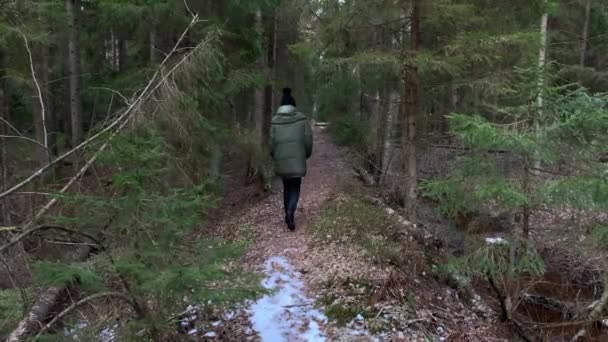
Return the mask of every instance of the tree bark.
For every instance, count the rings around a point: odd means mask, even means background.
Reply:
[[[536,104],[536,117],[533,124],[533,128],[537,133],[540,128],[539,126],[543,115],[544,99],[545,77],[546,72],[547,48],[548,18],[548,13],[544,12],[541,18],[540,41],[538,64],[537,93]],[[534,170],[537,170],[541,168],[541,162],[540,157],[536,155],[534,158],[533,164]],[[536,175],[537,171],[534,171]]]
[[[404,118],[402,122],[404,161],[405,165],[404,169],[407,171],[404,197],[406,216],[409,221],[416,225],[417,191],[416,133],[416,124],[418,89],[419,83],[416,59],[418,53],[420,36],[420,0],[412,0],[412,12],[410,42],[409,50],[406,55],[407,61],[404,72],[405,92],[404,96],[405,102]]]
[[[118,39],[118,52],[119,56],[118,61],[118,70],[122,72],[126,70],[128,65],[127,45],[127,41],[123,38]]]
[[[44,100],[46,117],[47,139],[48,147],[51,160],[58,155],[57,136],[58,138],[58,125],[57,118],[54,111],[54,107],[52,104],[52,100],[51,91],[49,87],[51,70],[50,65],[50,59],[51,53],[48,45],[45,44],[41,46],[40,63],[40,84]]]
[[[402,116],[399,95],[398,91],[392,88],[389,93],[389,102],[390,100],[389,108],[386,119],[386,126],[384,142],[383,169],[383,179],[380,181],[384,182],[384,178],[390,173],[393,159],[394,161],[395,144],[394,140],[396,135],[396,127],[398,124],[398,119],[401,114]]]
[[[530,218],[531,214],[530,205],[531,204],[525,203],[522,209],[522,227],[523,235],[524,239],[528,240],[530,233]],[[523,178],[523,182],[522,186],[524,194],[526,197],[530,198],[531,193],[530,188],[530,176],[529,162],[526,157],[524,161]]]
[[[149,54],[149,59],[151,64],[155,64],[158,63],[157,44],[157,32],[155,28],[152,28],[149,33],[149,49],[150,47]]]
[[[276,45],[277,21],[276,12],[274,12],[268,21],[268,28],[266,31],[266,40],[267,44],[266,49],[267,54],[266,57],[266,69],[268,74],[267,81],[264,92],[264,114],[263,123],[262,140],[265,147],[268,147],[270,140],[270,132],[272,116],[274,111],[275,103],[274,89],[273,85],[276,80]]]
[[[588,35],[592,2],[592,0],[586,0],[585,13],[585,18],[583,26],[581,41],[580,54],[580,58],[579,62],[581,66],[585,66],[586,59],[586,55],[588,43]]]
[[[548,20],[548,13],[544,13],[541,18],[540,38],[540,42],[538,64],[538,71],[537,86],[538,92],[536,100],[537,108],[539,116],[542,115],[542,109],[544,105],[544,90],[543,90],[545,83],[545,73],[547,54],[547,42]]]
[[[71,142],[73,146],[80,144],[84,138],[82,118],[82,108],[80,70],[80,44],[79,40],[80,22],[81,0],[65,0],[68,24],[69,35],[68,50],[68,61],[70,92],[70,112],[72,140]]]
[[[0,135],[7,135],[8,131],[7,126],[3,120],[9,121],[6,85],[5,56],[4,50],[0,46],[0,120]],[[2,191],[6,190],[8,183],[8,178],[9,170],[7,152],[6,139],[0,137],[0,188]],[[0,200],[0,210],[2,214],[3,225],[10,226],[12,223],[9,207],[8,199],[4,199]]]
[[[379,184],[381,179],[382,179],[384,167],[384,152],[386,135],[387,123],[386,125],[389,107],[389,100],[387,87],[385,84],[379,94],[379,101],[377,117],[376,142],[374,173],[373,171],[375,184]]]
[[[253,110],[254,116],[255,126],[257,137],[261,141],[263,136],[264,108],[264,98],[265,100],[264,87],[262,86],[258,86],[255,91],[254,96],[254,106]],[[255,16],[255,28],[258,33],[260,37],[264,37],[263,32],[263,21],[262,14],[261,10],[257,10]],[[263,55],[258,58],[257,65],[257,71],[261,74],[265,74],[265,60]],[[259,43],[263,45],[263,41]]]

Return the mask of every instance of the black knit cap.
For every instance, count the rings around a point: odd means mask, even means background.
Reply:
[[[294,98],[292,97],[291,92],[292,92],[291,88],[286,87],[284,88],[283,89],[283,95],[281,101],[281,106],[289,105],[296,106],[296,102]]]

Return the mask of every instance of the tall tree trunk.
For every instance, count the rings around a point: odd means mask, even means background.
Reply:
[[[128,47],[127,42],[124,38],[120,38],[118,41],[118,52],[119,56],[118,61],[118,70],[122,72],[126,70],[128,65],[128,61],[127,48]]]
[[[155,28],[152,28],[149,33],[149,49],[150,47],[149,54],[149,59],[151,64],[155,64],[159,62],[158,61],[157,55],[158,57],[157,48],[157,32]]]
[[[72,145],[77,145],[83,141],[84,135],[83,131],[82,112],[81,86],[80,57],[80,44],[79,40],[80,22],[81,0],[65,0],[68,23],[69,36],[68,49],[68,61],[70,92],[70,112],[72,140]]]
[[[537,86],[538,92],[536,100],[537,108],[539,115],[542,115],[542,109],[544,105],[544,91],[543,89],[545,85],[545,74],[547,55],[547,41],[548,19],[548,13],[545,12],[541,17],[540,40],[539,54],[538,63],[538,71]]]
[[[49,87],[50,79],[50,59],[51,53],[48,45],[44,44],[41,48],[40,61],[40,84],[45,104],[47,136],[48,147],[51,159],[54,159],[58,154],[57,138],[58,136],[58,125],[57,118],[54,111],[54,107],[52,101],[51,91]]]
[[[253,115],[255,123],[255,126],[257,137],[261,141],[263,137],[264,115],[264,102],[265,96],[263,87],[260,86],[255,89],[254,98],[254,102]],[[257,10],[255,16],[255,28],[258,33],[260,37],[264,37],[263,32],[263,21],[262,14],[261,10]],[[265,59],[263,55],[258,58],[257,65],[257,71],[262,74],[266,73],[265,72]],[[260,44],[264,44],[261,41]]]
[[[540,39],[538,66],[537,88],[536,107],[536,118],[533,124],[535,132],[539,130],[540,119],[542,121],[544,102],[544,94],[546,69],[547,53],[548,15],[547,11],[541,16]],[[541,166],[540,156],[535,156],[533,163],[534,169],[538,170]]]
[[[266,68],[268,76],[265,88],[264,101],[264,116],[262,137],[264,146],[268,146],[270,139],[271,120],[275,105],[274,97],[274,89],[273,85],[276,81],[276,43],[277,23],[276,12],[268,19],[268,28],[266,31],[266,40],[267,44],[266,49]]]
[[[585,17],[582,34],[581,41],[580,54],[580,58],[579,62],[581,66],[585,66],[586,59],[586,55],[588,43],[589,28],[591,11],[592,4],[592,0],[586,0],[585,13]]]
[[[377,185],[380,181],[382,179],[384,167],[384,153],[387,124],[387,118],[390,107],[388,94],[389,94],[388,88],[385,84],[379,94],[378,100],[379,102],[377,116],[376,141],[376,146],[374,168],[374,180]]]
[[[420,34],[420,0],[412,0],[412,12],[410,42],[410,46],[406,56],[408,60],[406,64],[404,72],[405,92],[405,117],[402,121],[403,126],[402,133],[403,137],[405,170],[407,171],[404,197],[406,216],[411,223],[416,224],[417,192],[417,173],[416,150],[416,125],[418,88],[419,84],[417,63],[416,58],[418,54]]]
[[[382,166],[383,168],[381,182],[383,182],[383,180],[390,171],[394,153],[394,144],[393,140],[395,135],[395,122],[398,117],[400,105],[399,104],[399,93],[391,88],[388,93],[387,99],[389,102],[387,109],[385,124],[386,127],[384,131],[384,144],[382,162]]]
[[[5,53],[2,47],[0,47],[0,120],[0,135],[7,135],[8,131],[7,126],[3,120],[9,121],[7,94],[6,88]],[[7,189],[8,183],[8,176],[9,172],[7,152],[6,139],[0,137],[0,190],[3,191]],[[12,225],[9,207],[8,199],[6,198],[0,200],[0,210],[2,213],[2,223],[7,226]]]

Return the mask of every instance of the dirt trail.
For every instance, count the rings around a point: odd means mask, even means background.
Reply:
[[[308,164],[308,173],[303,182],[300,202],[296,217],[296,232],[287,231],[283,220],[281,185],[276,183],[272,196],[252,209],[251,213],[255,222],[256,242],[246,256],[246,263],[252,268],[264,273],[266,277],[262,285],[274,292],[260,299],[248,309],[251,326],[262,341],[325,341],[325,334],[322,330],[327,322],[326,316],[320,311],[314,308],[314,299],[309,295],[302,277],[303,259],[307,256],[310,243],[310,235],[307,230],[307,224],[313,216],[319,212],[329,196],[337,180],[342,163],[339,150],[329,140],[322,128],[316,127],[314,131],[315,135],[314,153]]]
[[[314,307],[315,299],[306,283],[306,276],[325,272],[318,267],[311,266],[310,254],[314,248],[311,235],[307,226],[315,216],[319,214],[332,193],[341,175],[344,175],[344,153],[331,142],[323,127],[314,127],[314,150],[312,158],[308,162],[308,173],[303,181],[300,201],[296,217],[296,232],[287,231],[283,217],[282,186],[278,180],[273,185],[273,190],[271,195],[247,209],[238,217],[233,217],[231,222],[224,229],[242,229],[245,225],[254,237],[254,242],[243,259],[247,268],[265,275],[262,285],[274,291],[237,313],[239,323],[246,336],[241,338],[248,340],[276,342],[287,341],[328,341],[327,335],[334,335],[327,332],[327,318],[323,312]]]
[[[323,206],[328,199],[343,167],[340,150],[330,141],[328,136],[321,127],[315,127],[314,132],[314,153],[308,163],[308,169],[307,176],[303,179],[301,196],[296,217],[297,228],[295,232],[287,231],[284,222],[282,195],[282,187],[278,182],[273,185],[273,194],[269,198],[255,206],[250,210],[257,235],[256,242],[246,257],[247,263],[252,266],[257,265],[259,270],[264,265],[264,261],[270,257],[280,255],[286,256],[297,265],[301,258],[306,254],[310,237],[307,231],[307,223]]]

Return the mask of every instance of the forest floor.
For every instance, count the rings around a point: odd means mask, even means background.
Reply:
[[[271,193],[252,202],[251,187],[227,193],[228,203],[222,205],[220,217],[214,224],[219,234],[250,242],[249,248],[242,260],[244,268],[263,275],[262,286],[271,291],[257,301],[246,303],[232,311],[218,313],[207,328],[199,328],[194,334],[198,340],[245,341],[382,341],[475,340],[502,340],[497,336],[504,336],[504,329],[497,328],[489,308],[483,309],[479,298],[474,299],[475,304],[470,308],[464,305],[457,292],[430,276],[430,267],[408,262],[406,266],[380,262],[373,255],[350,239],[328,235],[326,239],[315,232],[315,227],[325,215],[327,207],[344,196],[344,190],[354,185],[356,181],[347,160],[347,152],[333,144],[322,127],[315,127],[315,151],[308,165],[308,176],[303,180],[302,192],[296,220],[297,228],[295,232],[287,231],[284,223],[281,185],[275,184]],[[403,259],[425,258],[413,242]]]

